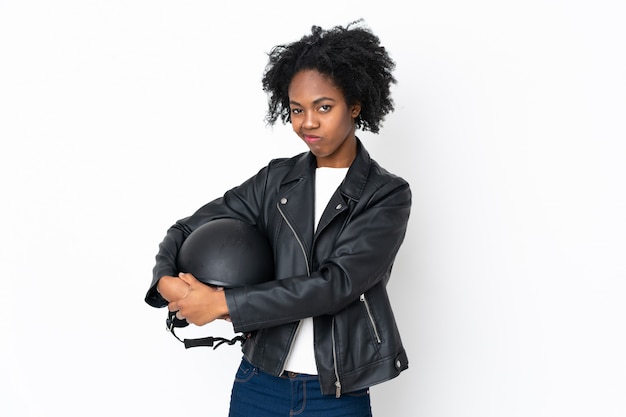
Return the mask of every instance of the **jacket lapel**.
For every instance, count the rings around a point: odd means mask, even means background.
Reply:
[[[311,153],[307,152],[302,155],[289,173],[282,181],[277,204],[283,214],[306,249],[310,253],[314,235],[314,208],[316,159]],[[369,154],[362,145],[361,141],[357,137],[357,155],[346,175],[346,177],[332,197],[320,219],[316,235],[320,233],[335,217],[348,209],[350,201],[358,202],[366,185],[371,162]]]
[[[310,247],[313,237],[314,223],[314,200],[315,184],[314,180],[315,158],[310,152],[304,154],[296,163],[293,168],[283,180],[281,184],[276,203],[281,212],[298,238],[305,247],[307,253],[310,253]]]
[[[328,224],[331,223],[334,218],[348,209],[350,201],[358,202],[366,184],[370,166],[370,160],[369,155],[357,137],[357,155],[340,186],[334,193],[329,201],[317,227],[316,236],[323,231]]]

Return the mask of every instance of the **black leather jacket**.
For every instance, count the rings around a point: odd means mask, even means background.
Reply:
[[[314,233],[314,192],[316,159],[309,151],[288,159],[275,159],[247,181],[204,206],[190,217],[180,220],[169,229],[159,248],[151,287],[146,296],[146,303],[161,308],[167,304],[155,290],[159,278],[166,275],[177,276],[175,261],[177,251],[183,241],[194,229],[210,220],[223,217],[237,218],[254,225],[268,237],[275,254],[275,279],[256,286],[227,289],[225,295],[235,332],[250,333],[250,338],[243,344],[243,352],[248,360],[263,371],[275,375],[281,375],[300,319],[313,316],[316,363],[323,394],[339,394],[369,387],[395,377],[409,366],[386,290],[395,257],[404,238],[411,206],[411,192],[407,182],[381,168],[358,141],[357,155],[343,182],[332,197]]]

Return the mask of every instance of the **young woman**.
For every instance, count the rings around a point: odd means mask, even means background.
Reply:
[[[230,416],[371,416],[369,387],[396,377],[409,366],[386,291],[394,260],[404,238],[411,206],[411,192],[407,182],[382,168],[370,156],[355,134],[356,128],[377,133],[385,116],[394,109],[390,91],[395,64],[372,31],[358,23],[326,30],[314,26],[311,33],[292,43],[276,46],[270,53],[262,84],[269,97],[268,123],[288,122],[310,151],[288,158],[273,160],[253,177],[199,209],[196,213],[175,223],[168,231],[158,250],[153,280],[145,302],[177,312],[177,317],[200,326],[221,318],[230,318],[235,331],[248,334],[232,391]],[[239,219],[254,226],[268,238],[274,254],[275,276],[264,284],[220,290],[199,282],[194,276],[176,269],[176,254],[186,237],[204,223],[223,217]]]

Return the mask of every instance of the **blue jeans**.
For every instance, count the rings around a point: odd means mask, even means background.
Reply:
[[[280,377],[273,376],[263,372],[251,364],[244,358],[237,371],[232,391],[229,417],[288,417],[292,416],[307,417],[371,417],[370,397],[368,389],[351,393],[344,393],[339,399],[332,395],[322,395],[317,375],[298,374],[294,376]]]

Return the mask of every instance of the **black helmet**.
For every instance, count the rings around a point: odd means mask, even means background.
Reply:
[[[179,272],[191,273],[200,281],[209,285],[230,288],[262,283],[273,279],[274,273],[273,252],[266,237],[254,227],[240,220],[229,218],[221,218],[209,222],[195,229],[183,242],[177,256],[177,265]],[[224,343],[233,344],[238,341],[243,344],[247,339],[246,335],[228,339],[221,337],[207,337],[199,339],[181,339],[176,335],[174,328],[188,326],[188,321],[178,319],[174,310],[168,313],[166,324],[168,330],[188,348],[198,346],[207,346],[216,348]]]
[[[221,218],[209,222],[199,227],[190,234],[183,243],[178,253],[177,264],[179,272],[191,273],[200,281],[206,284],[229,288],[257,284],[273,279],[274,272],[273,253],[268,241],[255,227],[237,219],[227,218]]]

